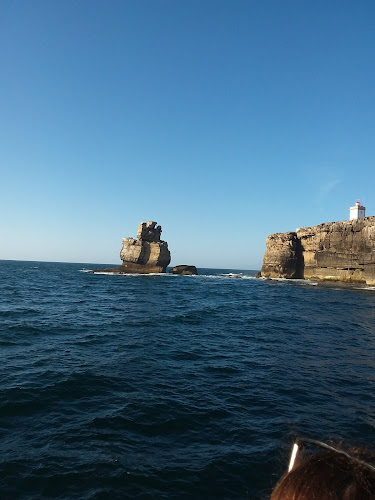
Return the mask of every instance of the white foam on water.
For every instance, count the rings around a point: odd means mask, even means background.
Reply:
[[[98,271],[92,272],[91,270],[92,274],[99,275],[121,276],[141,277],[154,276],[168,276],[168,274],[164,273],[144,273],[146,274],[140,273],[123,273]],[[90,270],[81,270],[81,272],[90,272]]]
[[[278,278],[271,278],[262,277],[258,278],[254,278],[256,279],[267,280],[283,282],[292,283],[303,285],[313,286],[317,286],[320,284],[319,283],[314,281],[302,279],[298,279]]]
[[[225,274],[216,274],[214,275],[206,274],[192,275],[196,278],[206,278],[213,279],[226,280],[231,279],[231,280],[235,279],[239,279],[254,280],[259,279],[254,276],[246,275],[241,274],[243,273],[227,273]]]
[[[94,271],[96,272],[92,272],[92,274],[99,275],[111,275],[113,276],[119,273],[107,272],[100,272]],[[89,270],[84,270],[81,272],[89,272]]]

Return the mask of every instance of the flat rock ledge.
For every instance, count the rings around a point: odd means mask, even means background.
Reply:
[[[90,273],[123,274],[148,274],[161,273],[165,273],[164,268],[159,266],[147,266],[130,263],[126,263],[120,266],[112,268],[108,268],[98,269],[87,271]]]
[[[362,283],[375,287],[375,216],[360,219],[328,223],[324,223],[317,226],[299,228],[296,232],[276,233],[267,237],[267,249],[264,255],[261,277],[270,278],[305,279],[317,281],[334,281],[348,283]]]
[[[179,265],[174,267],[169,271],[171,274],[186,275],[198,275],[197,269],[195,266],[187,265]]]

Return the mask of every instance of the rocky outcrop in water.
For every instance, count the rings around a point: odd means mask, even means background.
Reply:
[[[265,253],[261,273],[261,277],[341,281],[346,282],[361,282],[371,285],[375,285],[375,216],[360,219],[322,224],[317,226],[299,229],[295,232],[278,233],[267,236],[267,249]]]
[[[160,240],[162,230],[161,226],[156,226],[157,222],[150,221],[148,222],[142,222],[138,228],[137,239],[129,237],[122,240],[122,248],[120,252],[120,257],[123,262],[121,266],[116,268],[97,270],[92,272],[104,272],[120,274],[131,273],[143,274],[158,273],[165,273],[166,269],[170,262],[171,258],[167,242]]]
[[[198,274],[197,269],[195,266],[187,265],[180,265],[173,267],[170,271],[170,273],[174,274],[185,275],[196,275]]]
[[[171,258],[167,242],[160,240],[161,230],[161,226],[156,226],[156,222],[151,221],[141,223],[138,229],[137,236],[138,240],[131,238],[123,238],[122,243],[122,248],[120,253],[120,257],[123,262],[122,267],[129,272],[146,273],[165,272],[170,262]]]

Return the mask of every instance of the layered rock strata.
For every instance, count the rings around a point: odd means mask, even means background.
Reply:
[[[267,248],[264,256],[261,277],[280,278],[343,281],[344,282],[360,282],[375,286],[375,216],[354,220],[321,224],[317,226],[299,229],[295,232],[278,233],[268,236],[266,244]]]
[[[138,228],[137,239],[129,237],[122,240],[122,248],[120,252],[120,257],[123,263],[120,267],[108,269],[97,270],[93,272],[107,272],[120,274],[129,273],[145,274],[156,273],[165,273],[166,269],[170,262],[171,258],[167,242],[160,240],[162,230],[161,226],[156,226],[157,222],[150,221],[148,222],[142,222]]]
[[[161,240],[161,225],[157,226],[156,222],[150,221],[141,223],[138,229],[137,236],[138,240],[131,238],[123,238],[122,243],[122,248],[120,253],[120,257],[123,262],[122,268],[131,273],[156,273],[160,272],[164,273],[170,262],[171,258],[167,242]]]
[[[160,240],[161,230],[161,226],[156,226],[156,222],[152,221],[140,224],[137,235],[138,239],[128,238],[123,238],[122,243],[122,248],[120,253],[120,257],[123,262],[123,267],[135,270],[130,272],[161,272],[165,272],[166,268],[170,262],[171,258],[167,243]]]

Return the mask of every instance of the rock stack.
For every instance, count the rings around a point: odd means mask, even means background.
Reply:
[[[161,226],[156,226],[157,222],[150,221],[148,222],[142,222],[138,228],[137,239],[129,238],[123,238],[122,243],[122,248],[120,253],[120,257],[123,262],[121,268],[123,272],[132,273],[164,273],[170,262],[171,258],[167,242],[160,240],[162,230]]]
[[[150,221],[148,222],[142,222],[138,228],[137,239],[129,237],[122,240],[122,248],[120,252],[120,257],[123,262],[121,266],[115,268],[97,269],[90,272],[95,273],[101,273],[122,274],[135,273],[140,274],[161,273],[165,273],[166,269],[170,262],[171,258],[167,242],[161,240],[160,237],[162,229],[160,225],[158,227],[156,222]]]

